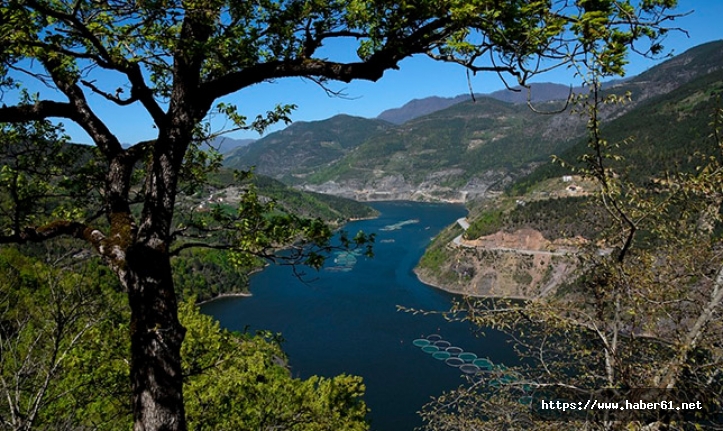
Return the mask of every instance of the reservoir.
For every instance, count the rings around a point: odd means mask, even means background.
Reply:
[[[478,329],[465,322],[448,322],[439,313],[415,314],[398,311],[398,306],[441,312],[449,310],[453,296],[420,282],[412,271],[431,239],[445,227],[467,213],[462,205],[401,202],[382,202],[372,204],[381,213],[380,218],[349,223],[344,228],[352,236],[359,230],[376,234],[374,258],[342,253],[333,255],[321,271],[303,268],[307,275],[300,281],[288,267],[271,266],[251,277],[251,298],[231,297],[223,298],[204,304],[201,311],[217,318],[223,327],[235,330],[268,330],[281,333],[285,341],[282,346],[288,355],[293,375],[304,378],[314,375],[332,376],[344,373],[362,376],[366,387],[365,401],[370,409],[371,430],[380,431],[411,431],[422,423],[416,412],[434,397],[465,383],[460,369],[447,365],[414,345],[414,340],[436,334],[453,345],[496,363],[513,362],[514,354],[501,334],[488,330],[481,337]]]

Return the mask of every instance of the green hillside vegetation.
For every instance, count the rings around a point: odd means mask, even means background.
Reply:
[[[697,77],[701,77],[721,68],[723,64],[723,41],[719,40],[702,44],[692,48],[683,53],[672,58],[640,74],[630,81],[630,83],[637,83],[640,87],[647,86],[669,86],[672,80],[685,83]]]
[[[463,185],[473,174],[500,167],[519,168],[531,162],[543,160],[550,153],[566,148],[575,132],[565,135],[558,135],[546,126],[552,117],[534,113],[527,106],[508,103],[489,98],[480,98],[476,102],[468,101],[411,121],[373,136],[348,155],[331,166],[322,168],[308,178],[309,182],[322,183],[326,181],[361,180],[372,178],[379,172],[389,174],[400,174],[409,181],[416,183],[423,181],[430,173],[448,170],[457,170],[443,185]],[[560,105],[553,102],[548,108],[552,110]]]
[[[132,428],[132,421],[127,353],[131,345],[127,326],[129,312],[125,297],[110,271],[96,259],[76,261],[62,270],[29,256],[28,251],[5,246],[0,251],[0,379],[0,416],[3,429],[26,429],[22,423],[35,429],[65,431],[85,429],[107,431]],[[242,334],[221,329],[213,319],[201,314],[192,299],[180,305],[179,318],[187,330],[183,348],[184,388],[187,392],[186,410],[191,430],[258,429],[268,426],[289,430],[334,429],[357,431],[368,429],[364,418],[368,410],[361,399],[365,388],[360,378],[344,375],[332,378],[314,376],[305,380],[293,378],[286,364],[286,360],[274,333]]]
[[[670,93],[646,100],[618,118],[603,125],[602,134],[611,143],[620,143],[613,151],[621,158],[607,161],[621,179],[639,187],[653,189],[652,178],[665,178],[668,173],[693,172],[706,161],[696,154],[709,154],[711,150],[712,114],[720,107],[723,90],[723,79],[717,71],[693,80]],[[500,231],[511,232],[523,228],[531,228],[539,231],[549,240],[579,236],[589,239],[599,238],[602,226],[610,226],[610,216],[598,206],[592,196],[550,197],[567,187],[559,178],[571,174],[570,168],[549,161],[508,187],[506,194],[496,199],[468,203],[470,227],[465,234],[465,239],[473,239]],[[419,265],[424,271],[438,271],[437,266],[458,259],[457,252],[445,246],[450,240],[440,235],[429,247]],[[586,139],[578,139],[572,147],[560,153],[558,157],[573,166],[581,167],[580,157],[589,151]],[[637,242],[640,247],[650,247],[657,243],[656,235],[642,230]],[[442,276],[457,281],[458,274],[450,273]],[[669,211],[676,211],[677,206],[671,206]],[[703,46],[704,54],[711,46]],[[721,226],[716,224],[715,229],[720,230]],[[711,65],[707,62],[702,62],[707,67]],[[519,200],[525,204],[515,204]]]
[[[230,169],[223,168],[209,176],[209,182],[191,197],[187,197],[186,206],[195,210],[178,213],[176,224],[187,224],[193,219],[199,222],[199,217],[212,216],[213,212],[218,210],[232,215],[236,210],[235,203],[227,201],[232,189],[234,193],[240,193],[249,188],[264,199],[275,202],[275,214],[280,215],[293,215],[313,219],[319,219],[336,227],[341,227],[345,221],[352,219],[376,217],[379,213],[366,204],[344,198],[296,190],[278,181],[263,175],[253,175],[249,178],[239,181]],[[180,255],[172,260],[174,279],[180,299],[197,298],[200,302],[225,294],[248,293],[248,275],[261,269],[268,263],[261,258],[247,259],[240,259],[228,250],[204,249],[191,249],[182,251]],[[206,201],[209,195],[225,200]],[[204,211],[199,215],[197,208],[202,205]]]
[[[310,218],[320,218],[328,222],[339,224],[350,219],[356,219],[376,217],[378,212],[366,204],[350,199],[312,192],[300,191],[290,187],[279,181],[265,176],[258,175],[253,177],[252,182],[260,194],[277,201],[286,212]]]
[[[667,172],[691,172],[701,163],[694,153],[704,150],[709,143],[711,117],[716,107],[721,105],[719,96],[723,93],[723,80],[720,73],[715,72],[694,80],[667,94],[647,100],[628,113],[604,126],[601,131],[610,143],[619,143],[619,148],[615,151],[624,159],[617,161],[611,161],[613,168],[626,179],[637,184],[643,184],[654,176],[660,176]],[[510,189],[510,195],[520,195],[526,193],[530,188],[544,180],[570,174],[570,169],[555,163],[548,162],[514,184]],[[559,154],[559,158],[573,166],[579,166],[579,159],[588,149],[586,140],[579,140],[573,147]]]
[[[234,169],[222,168],[208,176],[208,183],[189,198],[190,205],[199,205],[210,195],[227,199],[235,186],[234,194],[252,187],[258,195],[262,196],[266,199],[275,201],[277,205],[277,210],[310,218],[318,218],[332,224],[339,225],[351,219],[371,218],[377,216],[378,212],[368,205],[346,198],[299,190],[289,186],[282,182],[265,175],[254,173],[238,180]],[[222,206],[231,207],[230,203]]]
[[[524,201],[520,204],[516,204],[513,199],[501,197],[493,202],[471,208],[468,217],[471,226],[464,232],[464,239],[472,240],[502,231],[511,233],[519,229],[530,228],[541,232],[546,239],[551,240],[578,237],[591,238],[598,235],[597,228],[608,220],[594,204],[594,199],[589,196],[571,196],[567,197],[557,197]]]
[[[459,279],[459,274],[454,271],[447,270],[451,253],[450,255],[449,243],[457,236],[463,233],[462,228],[456,223],[447,227],[435,237],[426,249],[417,266],[418,269],[421,269],[432,275],[435,279],[443,283],[456,283]]]
[[[247,146],[231,152],[223,162],[227,167],[239,169],[248,169],[255,166],[257,173],[283,179],[289,183],[295,182],[318,167],[338,160],[373,135],[388,128],[392,125],[384,120],[368,119],[344,115],[339,115],[325,120],[309,122],[298,122],[281,131],[273,133]]]

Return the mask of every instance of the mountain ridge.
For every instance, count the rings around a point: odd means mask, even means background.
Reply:
[[[497,190],[501,190],[519,176],[528,174],[537,166],[546,162],[551,154],[561,154],[585,134],[585,119],[567,112],[541,116],[523,104],[500,101],[498,97],[480,96],[475,100],[458,103],[397,125],[381,120],[347,116],[338,116],[315,122],[297,123],[282,131],[274,133],[248,147],[258,153],[252,158],[239,151],[236,158],[228,158],[225,163],[233,167],[255,164],[259,172],[306,190],[332,194],[363,200],[401,199],[462,201]],[[717,41],[698,46],[666,61],[633,78],[609,84],[609,91],[631,94],[631,101],[624,105],[603,109],[601,115],[608,123],[655,96],[669,92],[698,77],[721,68],[723,64],[723,41]],[[558,111],[564,102],[538,102],[535,107],[542,111]],[[570,95],[570,87],[555,84],[549,93]],[[527,95],[515,93],[516,100],[527,100]]]
[[[498,90],[491,93],[479,94],[462,94],[450,97],[430,96],[425,98],[413,99],[400,107],[388,109],[379,114],[376,118],[380,119],[399,125],[419,117],[424,116],[451,106],[460,103],[482,97],[487,97],[511,103],[525,103],[529,101],[535,103],[566,99],[570,93],[570,87],[566,85],[546,82],[548,83],[532,83],[529,89],[518,86],[507,89]]]

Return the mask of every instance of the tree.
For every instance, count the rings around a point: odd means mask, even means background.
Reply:
[[[64,211],[33,218],[30,223],[13,218],[0,239],[0,243],[38,242],[63,235],[82,239],[99,254],[117,276],[128,295],[131,312],[131,375],[136,430],[184,430],[186,426],[183,399],[180,349],[185,330],[179,322],[169,257],[181,247],[203,246],[209,243],[188,242],[172,247],[186,230],[173,224],[181,179],[203,167],[193,150],[207,129],[204,122],[212,112],[228,115],[237,128],[261,130],[275,121],[288,121],[292,106],[282,106],[247,123],[232,104],[216,102],[221,98],[262,82],[289,77],[306,77],[326,86],[327,81],[378,80],[386,70],[396,68],[402,59],[417,54],[460,64],[473,73],[488,71],[513,76],[521,84],[536,73],[584,57],[591,43],[605,47],[604,67],[620,73],[627,49],[649,39],[653,54],[674,0],[616,1],[522,1],[490,2],[485,0],[413,1],[331,1],[300,0],[244,2],[181,0],[3,0],[0,12],[1,82],[5,90],[35,80],[61,93],[63,101],[31,95],[12,100],[3,92],[0,122],[16,125],[56,118],[76,122],[92,139],[98,154],[88,162],[100,170],[100,181],[85,190],[98,205],[93,212]],[[328,241],[329,231],[318,223],[305,223],[293,218],[275,224],[258,215],[259,207],[250,199],[244,202],[232,225],[241,232],[216,247],[237,248],[238,254],[271,256],[269,251],[302,235],[324,244]],[[92,104],[90,94],[120,106],[140,106],[150,115],[157,130],[156,139],[124,148]],[[320,46],[334,40],[356,40],[358,61],[342,62],[322,57]],[[107,81],[109,74],[123,78],[121,86]],[[305,261],[319,265],[318,254]]]
[[[120,330],[119,319],[126,311],[112,274],[98,264],[72,268],[58,269],[35,258],[26,256],[14,247],[0,251],[0,397],[4,401],[0,405],[0,430],[27,431],[35,429],[77,430],[108,423],[118,411],[130,411],[128,391],[113,392],[128,385],[120,384],[127,379],[126,346],[117,335]]]
[[[553,295],[528,301],[469,301],[458,308],[474,323],[507,331],[523,360],[521,366],[493,370],[487,377],[437,399],[423,410],[430,430],[457,430],[474,423],[480,430],[522,427],[529,429],[673,430],[684,429],[720,429],[720,412],[723,389],[723,330],[719,316],[723,307],[723,266],[721,262],[721,213],[723,182],[720,94],[705,86],[690,115],[711,116],[710,134],[687,137],[693,147],[695,139],[706,143],[707,152],[689,155],[698,167],[691,171],[665,172],[641,182],[628,170],[620,149],[633,142],[608,142],[600,116],[609,106],[624,103],[627,97],[602,92],[599,79],[605,74],[593,57],[588,95],[579,96],[579,111],[589,119],[588,151],[579,160],[563,163],[575,173],[597,181],[595,208],[606,216],[599,218],[599,236],[591,238],[589,249],[580,256],[578,277]],[[566,412],[541,410],[541,400],[588,401],[674,401],[673,410],[658,409],[651,412],[634,412],[593,408]],[[680,401],[700,401],[702,409],[683,413],[675,409]],[[678,94],[668,102],[671,107],[681,107]]]
[[[181,317],[192,343],[183,343],[183,365],[188,377],[185,383],[189,428],[196,430],[277,429],[305,431],[309,430],[330,431],[336,430],[363,431],[369,429],[366,420],[367,407],[361,398],[365,390],[360,377],[342,375],[331,378],[313,376],[306,380],[292,378],[281,349],[273,334],[264,333],[253,336],[246,334],[235,334],[219,328],[219,323],[201,313],[192,302],[181,304]]]
[[[129,372],[127,357],[129,338],[127,333],[128,311],[125,298],[112,274],[94,258],[87,260],[69,259],[73,267],[44,263],[42,258],[29,256],[33,251],[9,247],[0,250],[0,406],[0,430],[17,431],[44,430],[115,430],[128,428],[132,421],[129,386],[124,384]],[[179,319],[188,330],[182,347],[184,383],[189,428],[196,430],[277,429],[298,430],[367,430],[366,407],[361,398],[364,392],[361,378],[343,375],[332,378],[314,377],[304,380],[292,377],[277,336],[269,333],[243,334],[221,329],[219,323],[201,313],[199,308],[192,301],[179,304]]]

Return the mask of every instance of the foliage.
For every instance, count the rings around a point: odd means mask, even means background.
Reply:
[[[131,422],[130,390],[127,384],[129,366],[126,359],[129,346],[127,305],[110,272],[93,260],[76,263],[72,271],[67,268],[57,268],[25,255],[16,248],[2,248],[0,252],[0,335],[0,392],[3,401],[0,405],[0,430],[68,430],[87,429],[110,430],[127,428]],[[185,386],[190,429],[227,430],[277,428],[291,430],[366,430],[366,407],[362,399],[364,388],[360,378],[344,375],[332,378],[314,377],[304,380],[292,377],[280,346],[271,334],[248,335],[227,332],[190,301],[179,307],[180,318],[188,332],[183,347]]]
[[[253,266],[241,267],[232,263],[229,251],[217,250],[190,249],[185,251],[172,260],[174,279],[179,299],[186,300],[194,297],[201,301],[209,300],[223,294],[234,293],[248,293],[248,275],[254,271],[259,270],[265,265],[262,260],[248,262]]]
[[[127,342],[122,342],[127,336],[116,336],[124,332],[119,323],[126,318],[113,277],[107,269],[96,264],[86,265],[74,272],[55,268],[36,259],[26,257],[16,248],[2,248],[0,252],[0,391],[3,401],[0,405],[0,429],[11,430],[52,429],[57,430],[75,430],[87,426],[99,426],[104,429],[117,429],[117,410],[128,411],[127,368]]]
[[[602,71],[594,69],[590,97],[581,100],[580,108],[589,119],[588,151],[581,157],[574,172],[595,179],[600,186],[596,197],[601,212],[607,213],[588,252],[580,256],[580,279],[555,295],[522,303],[515,301],[462,301],[457,307],[470,321],[509,332],[523,361],[523,366],[497,371],[457,391],[442,396],[422,411],[430,430],[464,429],[474,423],[480,429],[524,428],[533,429],[719,429],[720,402],[723,391],[720,311],[723,306],[723,269],[721,265],[722,244],[714,226],[720,222],[723,184],[721,125],[722,110],[716,108],[705,153],[688,155],[698,167],[690,172],[675,171],[663,176],[649,178],[642,186],[617,173],[626,160],[619,154],[623,144],[605,138],[599,117],[605,103],[620,103],[620,99],[609,95],[601,97],[597,79]],[[630,389],[657,388],[656,397],[668,396],[676,400],[699,399],[706,408],[695,416],[680,417],[676,413],[659,416],[621,416],[617,411],[585,410],[586,415],[563,421],[541,420],[540,400],[556,399],[576,400],[603,399],[602,389],[618,390],[616,401],[631,397]],[[714,93],[708,103],[719,104]],[[674,391],[685,396],[673,397]]]
[[[59,136],[60,128],[47,121],[37,121],[14,126],[0,124],[0,139],[3,143],[0,159],[2,166],[0,170],[0,224],[5,230],[4,234],[16,232],[26,225],[40,225],[61,217],[81,217],[85,215],[83,207],[88,207],[95,198],[88,185],[97,185],[96,168],[92,162],[93,150],[87,147],[68,144],[65,137]]]
[[[471,223],[464,235],[465,239],[473,239],[492,234],[502,229],[503,225],[503,214],[498,211],[492,211],[490,212],[484,212]]]
[[[422,53],[439,60],[457,62],[472,72],[491,71],[515,77],[522,84],[552,61],[558,65],[585,59],[594,47],[604,72],[621,72],[627,48],[648,40],[655,54],[673,0],[645,0],[636,8],[631,1],[550,1],[515,1],[490,4],[487,0],[331,1],[292,0],[248,2],[181,0],[134,1],[126,0],[4,0],[0,5],[0,123],[24,124],[56,118],[72,121],[88,134],[99,152],[94,160],[103,181],[89,183],[76,174],[69,178],[75,186],[98,198],[92,213],[64,212],[38,226],[17,218],[11,226],[2,226],[1,243],[32,243],[67,236],[85,241],[114,273],[128,296],[134,428],[140,430],[186,430],[181,351],[185,331],[179,320],[170,258],[185,248],[202,247],[234,249],[233,260],[243,265],[258,257],[320,267],[324,259],[316,249],[306,254],[308,242],[323,250],[329,246],[330,230],[321,220],[306,220],[287,214],[273,214],[273,204],[261,201],[253,191],[244,194],[236,211],[218,207],[180,227],[175,224],[176,203],[180,191],[192,192],[218,164],[217,156],[199,154],[199,143],[215,134],[209,119],[217,114],[227,118],[234,128],[261,131],[276,121],[290,122],[291,105],[281,105],[250,120],[240,115],[232,103],[221,99],[257,84],[282,78],[305,77],[324,85],[329,81],[376,80],[407,57]],[[121,109],[141,107],[155,127],[155,139],[123,146],[98,109],[98,100]],[[355,41],[358,58],[348,62],[326,58],[321,46],[335,41]],[[39,84],[49,86],[52,97],[15,98],[17,91]],[[343,237],[342,246],[368,243],[368,237]],[[273,251],[295,242],[291,255],[277,256]],[[221,238],[229,241],[221,245],[204,242]],[[21,201],[15,197],[9,204],[19,209]]]
[[[188,329],[187,340],[182,350],[187,377],[185,391],[187,395],[189,428],[197,430],[279,429],[292,430],[368,430],[365,420],[367,409],[361,398],[365,389],[360,378],[346,375],[337,376],[331,379],[314,376],[306,380],[292,378],[285,364],[285,357],[278,344],[267,334],[253,336],[234,334],[220,328],[210,317],[202,315],[192,303],[184,303],[180,309],[183,324]]]

